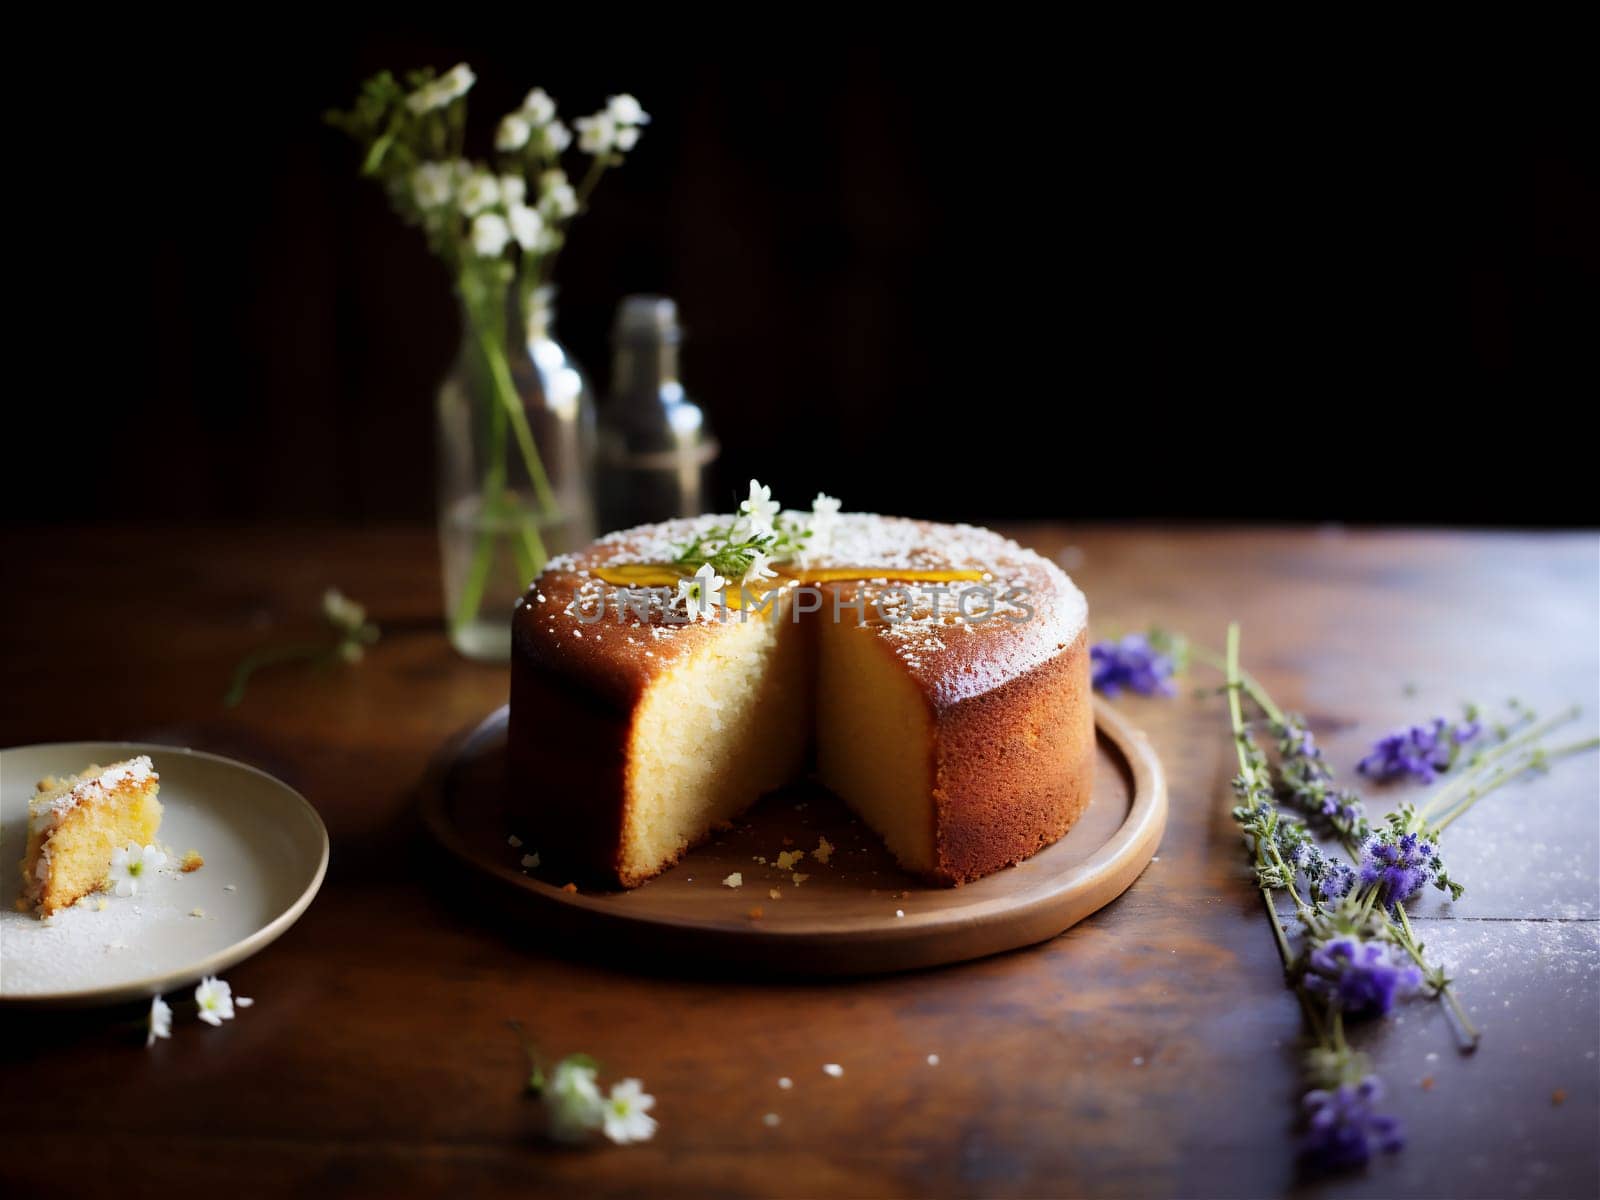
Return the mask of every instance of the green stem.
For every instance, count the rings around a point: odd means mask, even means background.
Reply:
[[[1419,813],[1425,817],[1446,812],[1453,802],[1456,791],[1469,790],[1474,780],[1480,777],[1485,768],[1509,754],[1541,738],[1556,728],[1576,718],[1581,710],[1576,705],[1528,728],[1521,733],[1492,748],[1472,757],[1468,762],[1466,771],[1443,785],[1419,806]]]
[[[489,443],[486,449],[487,462],[479,520],[480,528],[463,590],[451,619],[452,629],[458,632],[476,617],[482,605],[493,563],[494,547],[502,518],[514,521],[515,527],[511,549],[524,582],[530,581],[550,558],[536,521],[507,489],[508,469],[506,432],[508,424],[515,436],[542,512],[555,513],[557,505],[511,375],[502,335],[494,331],[504,326],[503,300],[500,326],[495,324],[481,302],[473,302],[479,292],[474,281],[463,279],[460,288],[494,402],[490,407]]]
[[[321,644],[296,644],[287,646],[263,648],[245,657],[235,668],[229,689],[224,698],[225,707],[236,707],[241,701],[251,677],[258,671],[267,667],[298,660],[313,662],[328,654],[328,646]]]
[[[610,164],[607,156],[596,156],[592,161],[581,182],[575,190],[576,210],[574,216],[583,214],[587,209],[588,202],[601,176]],[[550,281],[553,276],[555,265],[561,248],[558,244],[539,258],[534,274],[536,283]]]
[[[509,419],[532,483],[538,504],[546,515],[554,514],[557,509],[555,497],[536,447],[531,430],[514,384],[504,350],[492,334],[478,322],[475,331],[488,367],[495,392]]]
[[[1387,913],[1383,917],[1385,928],[1401,945],[1421,970],[1427,975],[1437,975],[1438,996],[1446,1001],[1464,1036],[1466,1049],[1470,1050],[1476,1047],[1481,1038],[1481,1033],[1469,1018],[1454,991],[1443,978],[1442,969],[1436,973],[1425,960],[1405,908],[1400,905],[1397,910],[1400,920],[1398,928]]]
[[[1270,889],[1261,886],[1260,891],[1269,916],[1282,961],[1286,972],[1291,968],[1293,961],[1293,953],[1285,935],[1271,898]]]
[[[1240,669],[1238,676],[1245,692],[1260,707],[1270,720],[1280,724],[1284,715],[1261,684],[1249,673]],[[1192,658],[1226,675],[1228,670],[1227,661],[1224,656],[1206,647],[1188,642],[1188,651]]]
[[[1600,746],[1600,738],[1591,738],[1552,749],[1535,748],[1512,762],[1497,769],[1468,791],[1462,801],[1433,825],[1432,829],[1435,836],[1441,834],[1449,825],[1469,811],[1482,798],[1531,769],[1539,769],[1560,758],[1583,752]]]

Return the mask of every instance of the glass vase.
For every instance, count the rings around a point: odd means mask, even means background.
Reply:
[[[446,621],[451,643],[464,656],[485,662],[509,659],[511,616],[516,603],[550,558],[581,548],[595,537],[593,509],[594,402],[589,380],[553,336],[553,292],[542,288],[523,300],[500,289],[463,279],[461,351],[438,395],[438,506]]]

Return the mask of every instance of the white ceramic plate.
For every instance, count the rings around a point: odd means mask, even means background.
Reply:
[[[169,991],[222,971],[265,947],[289,928],[312,901],[324,877],[330,848],[326,829],[312,806],[290,787],[251,766],[204,752],[156,745],[81,742],[29,746],[0,751],[0,1006],[60,1006],[116,1003]],[[108,764],[138,754],[149,754],[158,773],[164,814],[157,840],[174,853],[167,867],[129,899],[106,894],[55,915],[49,922],[13,909],[21,885],[19,861],[25,849],[28,800],[39,777],[76,773],[89,763]],[[206,865],[190,874],[177,872],[177,860],[192,848],[202,854]]]

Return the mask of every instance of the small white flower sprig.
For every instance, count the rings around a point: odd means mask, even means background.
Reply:
[[[599,1066],[589,1055],[577,1054],[566,1056],[547,1069],[519,1022],[508,1022],[528,1057],[530,1072],[524,1088],[526,1094],[540,1098],[545,1110],[547,1135],[554,1141],[569,1144],[590,1142],[598,1132],[615,1144],[623,1145],[650,1140],[657,1129],[657,1121],[649,1115],[656,1102],[637,1078],[625,1078],[612,1085],[608,1094],[602,1094],[598,1081]]]
[[[335,587],[323,592],[322,617],[332,635],[332,640],[265,647],[249,655],[236,666],[229,689],[224,698],[224,706],[232,708],[240,703],[251,677],[262,668],[294,661],[305,661],[321,668],[340,663],[355,665],[364,658],[366,646],[376,643],[380,635],[379,627],[368,619],[364,606],[348,598]]]
[[[486,518],[474,551],[473,568],[448,620],[459,631],[478,615],[499,521],[512,531],[512,548],[523,580],[536,576],[550,557],[540,529],[563,515],[516,387],[512,351],[548,320],[552,278],[569,223],[583,213],[601,176],[634,148],[649,116],[633,95],[612,95],[602,110],[574,122],[587,165],[574,186],[562,162],[574,138],[547,92],[534,87],[516,110],[503,116],[495,130],[492,161],[468,160],[465,149],[466,98],[477,79],[469,66],[461,64],[439,77],[431,69],[408,73],[403,84],[388,70],[367,80],[351,110],[326,116],[365,147],[361,172],[383,184],[398,215],[422,230],[431,249],[451,270],[467,323],[464,349],[487,384],[486,402],[496,407],[480,469]],[[508,468],[513,443],[532,490],[532,504],[511,483]]]
[[[255,1002],[252,998],[233,995],[230,983],[212,976],[205,976],[195,988],[193,994],[193,1010],[199,1020],[214,1027],[220,1027],[224,1022],[234,1019],[238,1010],[250,1007]],[[158,1040],[171,1039],[172,1033],[173,1009],[161,995],[153,997],[144,1025],[146,1036],[145,1044],[148,1049]]]
[[[384,185],[399,216],[422,229],[432,250],[456,271],[464,302],[490,301],[515,279],[521,310],[527,314],[537,288],[548,285],[570,221],[583,212],[602,173],[623,162],[650,118],[636,98],[626,93],[611,96],[603,109],[574,121],[579,152],[589,158],[579,183],[571,183],[561,159],[573,142],[573,132],[557,115],[557,104],[542,87],[530,90],[519,107],[499,120],[493,140],[492,163],[465,157],[466,98],[478,78],[464,62],[439,76],[431,68],[407,73],[403,83],[387,70],[367,80],[350,111],[328,113],[327,121],[356,139],[365,149],[361,171]]]
[[[836,525],[841,502],[820,492],[815,499],[809,519],[783,513],[780,503],[772,499],[771,488],[751,478],[748,497],[740,503],[738,512],[729,524],[712,526],[674,550],[673,566],[692,575],[679,581],[677,598],[692,619],[712,619],[718,615],[729,579],[754,588],[778,576],[771,564],[788,562],[826,546]]]

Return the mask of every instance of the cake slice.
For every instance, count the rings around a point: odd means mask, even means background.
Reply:
[[[159,778],[148,756],[139,756],[105,767],[91,765],[74,777],[40,779],[37,794],[30,799],[28,839],[22,865],[23,890],[17,906],[22,909],[37,908],[45,917],[106,886],[114,852],[133,844],[141,847],[153,842],[161,821],[162,807],[158,798]]]

